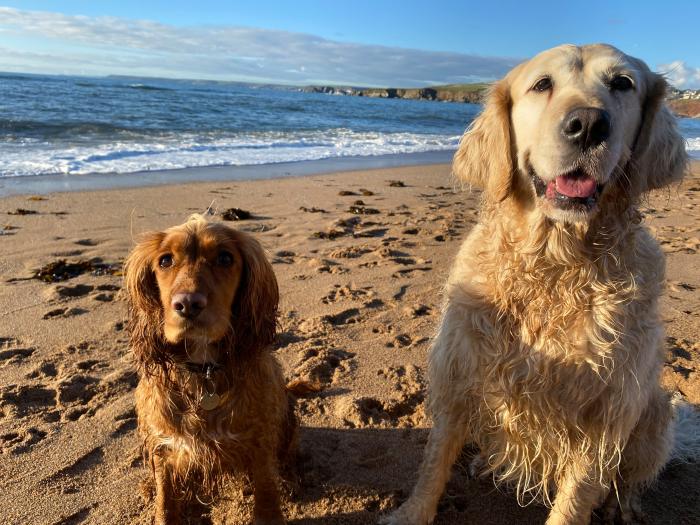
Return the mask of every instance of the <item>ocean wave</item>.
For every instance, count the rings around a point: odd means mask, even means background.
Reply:
[[[111,137],[123,133],[135,133],[138,129],[97,121],[46,121],[7,119],[0,118],[0,140],[13,140],[30,137],[37,138],[53,139],[65,136],[72,138],[87,137],[93,139],[101,135]]]
[[[128,137],[108,142],[82,144],[70,141],[62,145],[58,142],[31,138],[0,143],[0,176],[21,176],[47,174],[121,173],[209,166],[227,166],[269,164],[352,156],[370,156],[456,149],[460,136],[447,134],[420,134],[404,132],[361,132],[343,128],[329,130],[284,132],[272,131],[223,135],[219,132],[193,133],[165,133],[147,137],[139,136],[134,140]],[[688,154],[693,158],[700,159],[700,137],[686,138]],[[99,123],[78,123],[75,129],[85,126],[103,126]],[[111,132],[111,125],[104,124],[105,133]],[[0,120],[0,131],[6,121]]]
[[[123,87],[132,89],[136,89],[150,91],[174,91],[173,89],[164,87],[138,83],[132,83],[134,84],[129,84],[125,86],[117,86],[119,87]]]
[[[459,135],[429,135],[399,132],[395,133],[357,132],[345,129],[308,132],[262,132],[215,138],[205,135],[174,135],[158,142],[117,142],[84,146],[69,146],[61,148],[39,141],[0,145],[0,176],[21,176],[45,174],[121,173],[208,166],[226,166],[267,164],[352,156],[370,156],[456,149],[459,139]]]
[[[141,83],[131,83],[127,84],[119,83],[108,84],[107,82],[94,82],[83,80],[74,81],[74,85],[79,87],[94,88],[103,88],[107,87],[121,89],[131,89],[149,91],[176,91],[172,88]]]
[[[10,81],[14,80],[25,81],[46,81],[45,77],[37,75],[27,75],[19,73],[0,73],[0,80],[6,80]]]

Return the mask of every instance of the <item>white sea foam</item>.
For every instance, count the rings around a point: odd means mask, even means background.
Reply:
[[[686,144],[687,144],[686,148],[691,158],[700,159],[700,137],[695,138],[686,138]]]
[[[0,145],[0,176],[17,176],[49,174],[125,173],[130,172],[221,165],[251,165],[298,161],[350,156],[370,156],[388,154],[447,150],[456,148],[460,136],[401,133],[357,132],[346,129],[296,132],[262,132],[226,137],[187,134],[159,137],[157,141],[135,142],[119,142],[91,145],[53,144],[25,139],[20,142]]]
[[[19,141],[0,145],[0,177],[52,174],[125,173],[131,172],[222,165],[255,165],[350,156],[371,156],[389,154],[448,150],[457,148],[459,136],[432,134],[361,132],[345,129],[319,131],[259,132],[219,138],[210,134],[176,134],[162,136],[155,140],[138,142],[124,141],[102,144],[70,144],[49,143],[26,138]],[[686,138],[687,149],[691,157],[700,159],[700,137]]]

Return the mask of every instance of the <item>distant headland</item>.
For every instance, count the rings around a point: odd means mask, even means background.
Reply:
[[[453,84],[419,88],[370,88],[346,86],[320,85],[307,86],[301,89],[305,92],[376,98],[421,100],[472,103],[482,103],[490,84],[486,83],[471,83],[469,84]],[[677,116],[691,118],[700,118],[700,90],[682,90],[671,88],[667,97],[668,105]]]

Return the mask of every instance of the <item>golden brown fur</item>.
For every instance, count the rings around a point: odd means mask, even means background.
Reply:
[[[279,502],[277,483],[278,465],[287,462],[294,453],[296,444],[296,425],[292,405],[288,399],[281,370],[269,349],[275,335],[278,300],[278,287],[272,268],[258,242],[248,235],[219,224],[208,223],[200,216],[193,216],[188,222],[165,231],[146,234],[126,261],[126,285],[130,318],[131,346],[141,377],[136,392],[136,409],[147,460],[153,472],[155,484],[155,523],[179,523],[185,502],[194,496],[210,493],[222,475],[238,472],[248,473],[254,487],[256,523],[284,524]],[[194,315],[177,314],[184,301],[197,297],[205,306]],[[221,396],[217,406],[208,410],[200,403],[208,393]],[[204,373],[210,365],[210,379]]]
[[[610,494],[604,517],[631,523],[641,515],[640,493],[666,463],[672,442],[670,401],[659,385],[663,336],[657,305],[664,283],[664,258],[656,242],[642,224],[637,206],[644,192],[681,180],[687,163],[684,144],[664,103],[665,81],[640,62],[607,45],[583,46],[562,46],[545,52],[516,68],[494,86],[483,112],[464,136],[454,160],[454,173],[465,181],[485,189],[480,220],[459,251],[446,287],[442,321],[429,360],[430,393],[429,406],[434,423],[413,495],[384,523],[424,525],[432,521],[452,464],[466,441],[479,445],[482,463],[499,480],[512,482],[520,501],[537,499],[553,506],[547,524],[588,524],[594,507]],[[600,132],[601,142],[584,148],[561,128],[576,108],[593,108],[593,113],[609,115],[610,133]]]

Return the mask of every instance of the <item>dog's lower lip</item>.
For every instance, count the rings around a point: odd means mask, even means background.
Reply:
[[[199,326],[194,320],[186,319],[182,319],[176,324],[177,328],[181,334],[185,334],[190,333],[197,330]]]

